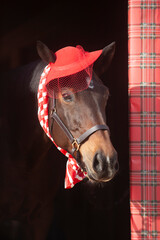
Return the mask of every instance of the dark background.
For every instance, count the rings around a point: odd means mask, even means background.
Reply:
[[[13,69],[17,67],[38,59],[36,48],[36,40],[40,40],[47,44],[53,51],[68,45],[75,45],[79,44],[83,46],[85,50],[90,51],[101,49],[113,41],[116,41],[116,53],[111,66],[107,73],[103,77],[103,79],[110,90],[110,97],[107,109],[107,121],[111,131],[111,136],[112,142],[119,155],[120,169],[119,173],[114,180],[102,186],[89,186],[89,184],[81,183],[77,185],[71,190],[62,190],[57,197],[56,202],[57,205],[52,227],[47,239],[77,239],[119,239],[128,240],[130,237],[129,195],[129,162],[128,139],[128,57],[128,51],[127,44],[128,40],[127,23],[127,16],[128,0],[121,1],[94,1],[90,2],[66,1],[55,1],[49,2],[45,1],[33,2],[24,1],[15,3],[15,1],[10,2],[6,1],[1,1],[0,28],[0,63],[1,71]]]

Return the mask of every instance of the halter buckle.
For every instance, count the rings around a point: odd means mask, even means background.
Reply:
[[[51,115],[52,117],[53,113],[56,113],[56,108],[54,107],[51,111]]]
[[[76,150],[74,151],[79,151],[80,145],[74,137],[74,141],[72,143],[72,148]]]

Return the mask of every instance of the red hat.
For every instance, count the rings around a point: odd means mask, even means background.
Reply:
[[[46,78],[46,84],[50,82],[51,80],[55,79],[60,78],[74,74],[83,70],[93,64],[96,60],[101,55],[102,51],[103,50],[99,50],[91,52],[85,52],[83,48],[82,47],[78,45],[79,46],[73,47],[71,46],[65,47],[59,50],[55,53],[56,57],[56,61],[54,63],[50,63],[51,70],[49,72]]]

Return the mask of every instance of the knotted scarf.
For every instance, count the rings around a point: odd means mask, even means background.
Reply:
[[[38,99],[38,118],[41,126],[47,135],[55,145],[59,151],[63,153],[68,159],[66,165],[65,185],[65,187],[66,189],[71,188],[77,183],[81,181],[85,178],[85,174],[81,169],[79,165],[78,165],[76,161],[71,154],[70,154],[65,150],[56,145],[56,144],[51,136],[49,131],[48,116],[48,102],[49,98],[47,94],[46,83],[46,77],[51,69],[51,67],[49,63],[44,69],[43,73],[41,74],[37,97]]]

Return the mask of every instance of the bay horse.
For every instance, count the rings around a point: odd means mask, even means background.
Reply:
[[[45,240],[54,214],[54,200],[57,193],[58,189],[63,187],[66,160],[53,146],[53,144],[44,132],[39,123],[37,115],[37,93],[40,77],[45,66],[50,62],[55,61],[52,51],[44,44],[40,42],[37,45],[38,53],[42,60],[26,65],[5,75],[1,78],[1,94],[0,98],[1,102],[0,125],[1,130],[0,173],[0,221],[1,225],[0,230],[0,239],[4,238],[3,231],[5,224],[18,226],[18,233],[14,239],[39,240]],[[57,113],[72,134],[77,137],[86,131],[92,126],[99,124],[106,124],[105,109],[109,95],[109,89],[100,81],[100,76],[106,71],[110,64],[114,55],[115,49],[115,42],[104,48],[101,55],[94,64],[93,69],[93,77],[90,86],[85,91],[74,93],[70,89],[66,89],[60,98],[56,100]],[[80,145],[78,163],[87,173],[89,180],[93,182],[106,182],[112,179],[115,175],[118,169],[117,153],[111,142],[109,131],[98,130],[89,137]],[[57,145],[71,152],[71,145],[62,128],[55,122],[53,124],[53,137]],[[51,116],[52,102],[49,98],[49,118],[52,122]],[[19,231],[21,234],[18,239]]]

